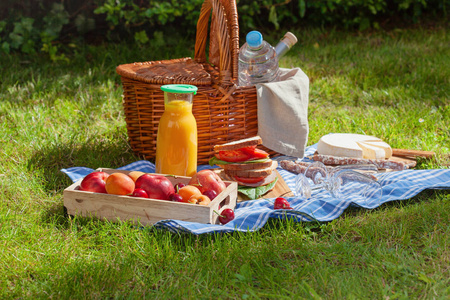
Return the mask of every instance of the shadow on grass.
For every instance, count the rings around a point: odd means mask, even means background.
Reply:
[[[83,144],[72,142],[48,146],[42,148],[28,159],[27,166],[30,171],[35,171],[42,175],[43,184],[47,192],[60,192],[72,183],[68,176],[61,172],[61,169],[73,167],[86,167],[96,169],[101,167],[106,168],[117,168],[141,159],[133,153],[128,143],[126,134],[122,132],[116,131],[107,134],[107,138],[101,137],[97,137]]]
[[[51,198],[56,194],[62,194],[63,190],[73,183],[71,179],[60,170],[72,167],[86,167],[94,169],[101,168],[118,168],[141,159],[133,153],[128,143],[126,134],[118,131],[116,132],[108,133],[108,138],[99,137],[82,144],[69,142],[64,144],[60,144],[45,146],[41,148],[30,157],[27,162],[27,167],[29,171],[35,173],[42,183],[43,189]],[[44,219],[49,220],[57,216],[64,216],[63,205],[62,201],[56,204],[48,210]],[[66,222],[62,221],[61,226]]]

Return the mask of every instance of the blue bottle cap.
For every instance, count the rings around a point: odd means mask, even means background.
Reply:
[[[262,34],[258,31],[252,31],[248,33],[246,37],[246,41],[249,46],[253,48],[258,47],[262,44],[263,40]]]

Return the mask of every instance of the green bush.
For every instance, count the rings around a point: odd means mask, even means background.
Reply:
[[[50,8],[46,14],[38,16],[34,18],[26,15],[21,11],[12,10],[13,14],[12,16],[0,22],[0,33],[1,51],[8,53],[11,51],[19,51],[24,53],[31,54],[40,51],[48,53],[52,60],[66,60],[65,54],[58,54],[59,44],[58,40],[61,38],[61,33],[63,26],[69,24],[69,14],[65,9],[63,4],[57,3],[52,3]]]
[[[173,35],[195,37],[196,24],[203,0],[82,0],[70,0],[57,3],[53,0],[35,1],[23,1],[5,0],[0,5],[0,52],[20,52],[29,54],[39,52],[47,53],[52,60],[68,60],[64,54],[67,45],[74,47],[79,41],[114,41],[128,39],[138,44],[145,44],[154,39],[164,43],[166,36]],[[301,26],[331,26],[339,28],[358,29],[362,31],[372,27],[377,28],[384,22],[392,19],[404,21],[408,24],[419,22],[423,15],[446,16],[450,0],[325,0],[321,1],[291,0],[237,0],[240,32],[244,33],[256,28],[263,28],[276,31],[282,28],[297,28]]]

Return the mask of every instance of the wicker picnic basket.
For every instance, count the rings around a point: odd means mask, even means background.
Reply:
[[[237,8],[235,0],[204,0],[197,25],[194,60],[188,57],[168,60],[142,62],[120,65],[116,70],[121,77],[123,87],[124,109],[130,146],[135,153],[147,159],[154,160],[156,153],[156,140],[159,120],[164,111],[164,94],[159,87],[165,84],[192,84],[198,87],[197,93],[194,97],[193,112],[197,122],[198,132],[198,164],[206,164],[213,154],[214,145],[257,135],[258,130],[257,109],[257,97],[255,87],[237,87],[238,69],[239,33]],[[209,62],[206,58],[206,48],[208,33],[208,27],[210,16],[211,20],[209,28]],[[264,149],[271,154],[276,153],[268,149]]]

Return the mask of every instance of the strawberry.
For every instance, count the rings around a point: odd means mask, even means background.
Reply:
[[[285,198],[279,197],[275,199],[274,205],[274,209],[293,209],[291,208],[289,203]]]

